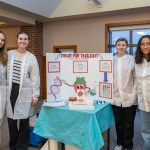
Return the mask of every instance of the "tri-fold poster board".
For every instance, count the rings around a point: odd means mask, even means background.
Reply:
[[[77,100],[81,101],[86,100],[99,100],[111,102],[113,95],[113,55],[110,53],[47,53],[46,56],[47,88],[47,102],[57,102],[65,100]]]

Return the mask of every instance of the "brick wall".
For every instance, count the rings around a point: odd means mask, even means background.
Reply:
[[[42,83],[42,65],[43,61],[42,63],[43,49],[43,23],[39,22],[36,22],[35,25],[25,26],[21,26],[21,31],[27,32],[29,35],[29,43],[28,50],[34,54],[38,60],[40,70],[41,84],[40,88],[41,90],[41,95],[40,99],[41,99],[43,94]]]

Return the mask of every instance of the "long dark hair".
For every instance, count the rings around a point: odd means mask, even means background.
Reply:
[[[3,34],[5,39],[4,44],[0,51],[0,59],[1,57],[0,62],[5,65],[7,62],[7,54],[6,41],[6,36],[4,32],[2,31],[0,31],[0,34]]]
[[[142,39],[147,38],[150,40],[150,35],[143,35],[139,40],[137,46],[135,57],[135,63],[137,64],[141,64],[143,60],[144,55],[141,49],[141,43]],[[150,52],[148,55],[147,61],[149,62],[150,60]]]

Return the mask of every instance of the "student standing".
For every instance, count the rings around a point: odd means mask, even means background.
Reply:
[[[1,127],[3,116],[5,112],[6,96],[6,72],[7,56],[6,41],[6,37],[4,33],[5,32],[0,31],[0,127]],[[0,132],[0,144],[1,142],[1,130]]]
[[[136,75],[138,83],[138,103],[141,115],[141,132],[145,143],[144,146],[144,150],[150,150],[150,35],[143,35],[139,40],[137,47],[136,55],[135,60],[136,64],[135,67]]]
[[[35,56],[27,50],[27,47],[29,43],[28,34],[23,32],[19,32],[17,36],[17,44],[18,48],[16,50],[12,50],[8,52],[8,67],[7,71],[8,83],[9,87],[8,92],[7,111],[8,123],[9,128],[10,140],[9,144],[10,150],[26,150],[28,149],[29,137],[29,118],[31,107],[31,105],[35,105],[37,102],[38,98],[40,94],[40,83],[39,68],[37,60]]]
[[[114,70],[113,77],[113,111],[115,119],[115,123],[117,138],[117,145],[114,150],[132,150],[133,146],[134,126],[134,122],[136,111],[137,106],[136,103],[136,88],[137,86],[135,78],[134,69],[135,61],[134,57],[126,53],[128,45],[127,39],[123,38],[118,38],[115,44],[117,52],[113,59],[113,72]]]

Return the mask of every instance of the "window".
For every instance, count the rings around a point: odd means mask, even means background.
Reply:
[[[116,53],[115,43],[118,38],[123,37],[127,39],[129,44],[129,46],[127,50],[129,54],[134,55],[135,55],[136,49],[136,48],[138,41],[142,35],[149,34],[150,36],[150,25],[134,25],[130,26],[110,27],[109,29],[109,33],[107,34],[109,34],[108,38],[109,36],[108,44],[109,52],[114,53]]]

